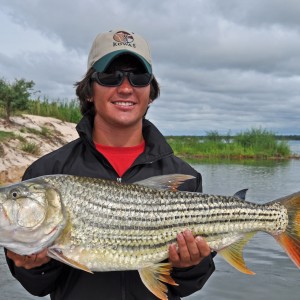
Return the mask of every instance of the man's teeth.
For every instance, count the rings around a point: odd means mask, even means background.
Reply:
[[[132,106],[135,104],[131,102],[114,102],[114,104],[122,106]]]

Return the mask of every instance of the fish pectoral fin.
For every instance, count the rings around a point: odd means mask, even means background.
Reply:
[[[89,268],[82,264],[72,259],[65,256],[62,251],[59,250],[54,248],[48,248],[48,252],[47,255],[52,258],[70,266],[74,268],[82,270],[93,274],[93,273]]]
[[[167,300],[167,287],[163,282],[167,283],[171,285],[178,285],[172,278],[170,274],[172,267],[170,263],[159,263],[138,270],[142,281],[147,288],[157,297],[162,300]]]
[[[164,175],[151,177],[141,181],[135,182],[135,184],[141,185],[157,189],[166,190],[177,191],[178,187],[183,183],[188,180],[195,178],[194,176],[183,174],[172,174],[168,175]]]
[[[254,275],[255,273],[249,269],[247,267],[244,260],[243,255],[243,251],[244,247],[248,242],[255,234],[257,232],[250,232],[252,233],[245,234],[243,238],[223,249],[217,252],[227,261],[227,262],[239,271],[246,274],[250,275]]]

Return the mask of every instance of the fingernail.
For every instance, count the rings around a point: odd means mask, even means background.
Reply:
[[[197,235],[196,240],[200,242],[201,241],[203,241],[203,238],[199,236],[198,237]]]
[[[186,230],[184,233],[184,235],[188,237],[193,236],[193,234],[191,230]]]
[[[178,233],[177,236],[178,239],[183,239],[184,237],[183,238],[183,233]]]

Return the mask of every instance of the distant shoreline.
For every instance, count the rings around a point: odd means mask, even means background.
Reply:
[[[253,155],[254,156],[229,156],[215,155],[217,156],[209,155],[200,155],[194,154],[196,155],[190,155],[177,153],[176,155],[183,159],[187,159],[200,160],[198,161],[205,160],[215,160],[213,159],[220,160],[240,161],[247,160],[279,160],[277,161],[283,160],[296,159],[296,160],[300,159],[300,155],[296,154],[294,154],[288,157],[273,157],[259,158]]]
[[[252,129],[235,136],[220,136],[217,132],[213,132],[209,135],[205,136],[165,136],[168,142],[176,155],[186,159],[195,159],[200,160],[204,159],[208,160],[210,159],[214,160],[218,159],[231,160],[274,160],[299,159],[300,155],[297,153],[293,153],[288,141],[299,141],[293,136],[289,136],[289,139],[276,136],[268,131]]]

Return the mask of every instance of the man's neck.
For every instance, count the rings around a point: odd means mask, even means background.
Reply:
[[[94,142],[98,144],[109,146],[120,147],[126,147],[135,146],[141,144],[143,140],[142,129],[142,122],[133,126],[129,126],[125,128],[124,127],[120,128],[111,126],[105,126],[102,124],[94,124],[93,137]],[[97,123],[96,119],[94,123]]]

